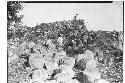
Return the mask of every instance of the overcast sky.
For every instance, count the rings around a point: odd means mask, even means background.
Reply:
[[[119,31],[123,30],[123,6],[122,2],[115,2],[111,3],[23,3],[24,9],[19,13],[24,15],[24,18],[22,19],[23,23],[23,25],[34,26],[37,24],[38,21],[39,24],[44,22],[45,23],[64,20],[68,20],[72,19],[75,15],[75,14],[79,13],[78,18],[83,19],[85,19],[88,30],[121,30]]]

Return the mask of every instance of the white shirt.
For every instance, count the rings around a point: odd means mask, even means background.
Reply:
[[[61,46],[63,42],[63,38],[61,37],[59,37],[57,41]]]

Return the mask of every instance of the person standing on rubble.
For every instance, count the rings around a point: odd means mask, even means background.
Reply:
[[[86,49],[87,45],[88,40],[87,42],[88,39],[88,35],[89,34],[85,33],[82,38],[83,38],[82,42],[83,41],[84,48],[85,47]]]
[[[63,44],[63,35],[62,34],[60,35],[59,36],[57,40],[59,46],[62,46]]]

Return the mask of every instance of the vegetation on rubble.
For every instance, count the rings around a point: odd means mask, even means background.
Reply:
[[[110,81],[112,83],[122,83],[123,79],[123,32],[113,31],[92,31],[94,30],[88,31],[86,26],[85,24],[85,20],[81,19],[74,19],[72,20],[64,21],[49,23],[44,23],[34,26],[36,27],[31,27],[18,25],[18,27],[14,29],[14,33],[13,30],[10,34],[10,28],[8,28],[8,37],[7,35],[8,43],[9,47],[13,47],[11,46],[20,47],[20,48],[17,49],[23,49],[23,53],[22,51],[18,51],[18,58],[9,63],[8,64],[8,82],[11,83],[18,83],[21,79],[21,81],[25,80],[28,71],[26,70],[26,66],[29,67],[31,67],[26,65],[27,63],[28,65],[28,58],[25,57],[29,56],[29,55],[26,49],[31,50],[31,48],[27,46],[29,42],[33,42],[39,46],[43,46],[44,42],[45,39],[48,38],[52,39],[53,42],[56,46],[56,41],[58,37],[60,34],[63,35],[64,40],[63,45],[63,50],[65,50],[67,54],[67,55],[72,56],[76,56],[76,55],[84,53],[84,51],[88,49],[94,52],[98,59],[99,64],[98,64],[100,71],[102,74],[102,78],[103,78]],[[7,23],[8,27],[10,27],[12,22],[18,23],[21,21],[21,17],[17,17],[17,13],[22,9],[22,6],[21,5],[17,3],[15,4],[8,2],[8,12]],[[75,78],[79,80],[82,83],[89,83],[87,77],[79,72]],[[84,43],[84,40],[83,36],[86,35],[88,36],[87,43]],[[75,48],[73,47],[72,40],[76,40],[76,44]],[[103,58],[101,61],[100,59],[99,61],[100,53],[102,53]],[[79,70],[84,70],[84,68],[81,68],[81,66],[77,67],[75,67]],[[81,61],[79,65],[79,63],[73,67],[80,65],[84,61]],[[25,47],[21,47],[22,45],[25,41],[26,45],[23,46]],[[84,78],[87,80],[80,80]],[[96,47],[97,49],[98,47],[99,51],[97,51]],[[8,50],[9,52],[9,48],[8,47]],[[18,40],[15,39],[19,38],[18,39]]]
[[[43,44],[44,39],[47,37],[52,38],[54,41],[55,42],[58,37],[59,34],[63,34],[64,40],[65,40],[64,43],[63,48],[70,56],[74,56],[80,53],[84,53],[85,50],[88,49],[94,52],[95,48],[99,47],[103,53],[104,58],[107,59],[107,60],[103,60],[103,64],[106,63],[105,65],[108,67],[108,70],[105,70],[105,74],[103,71],[102,77],[105,79],[107,79],[113,83],[121,81],[120,83],[122,82],[122,76],[123,70],[122,66],[123,62],[123,50],[118,47],[121,41],[123,45],[123,41],[120,40],[122,39],[119,39],[119,32],[102,31],[98,32],[94,31],[82,31],[82,29],[86,28],[83,20],[75,20],[78,24],[76,24],[78,27],[81,26],[83,27],[81,29],[77,28],[73,28],[73,25],[70,25],[70,27],[68,27],[72,22],[73,20],[69,20],[71,21],[65,21],[50,23],[45,23],[38,25],[37,25],[34,27],[30,27],[24,26],[26,27],[21,26],[21,28],[17,29],[12,37],[13,38],[8,38],[8,42],[10,39],[14,40],[15,38],[19,38],[20,43],[21,42],[25,41],[28,42],[32,41],[36,43],[34,44]],[[84,35],[84,33],[88,33],[87,35],[89,36],[87,44],[87,46],[85,49],[81,44],[80,46],[79,40],[82,41],[82,35]],[[71,41],[72,39],[76,39],[78,43],[77,44],[77,48],[75,49],[74,50]],[[114,59],[113,60],[112,62],[114,67],[108,66],[110,62],[110,59],[108,60],[109,57]],[[114,45],[114,42],[118,43],[116,44],[118,45]],[[57,26],[55,25],[60,24]],[[99,54],[97,53],[96,53],[97,55]],[[75,31],[76,33],[75,35]],[[114,35],[115,33],[115,37]]]
[[[21,81],[25,81],[26,79],[27,73],[26,68],[25,70],[23,63],[24,65],[25,60],[23,59],[17,58],[19,59],[16,59],[13,61],[9,63],[8,64],[8,83],[17,83]]]

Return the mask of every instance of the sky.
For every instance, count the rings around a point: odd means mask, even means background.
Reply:
[[[88,30],[111,30],[109,31],[115,30],[122,31],[123,29],[123,2],[117,1],[118,2],[108,3],[25,3],[23,4],[24,8],[21,12],[20,10],[20,14],[23,14],[24,16],[23,20],[22,18],[23,25],[25,25],[33,27],[38,23],[38,24],[42,23],[46,23],[58,21],[69,20],[73,19],[74,15],[78,13],[78,19],[84,19]]]

